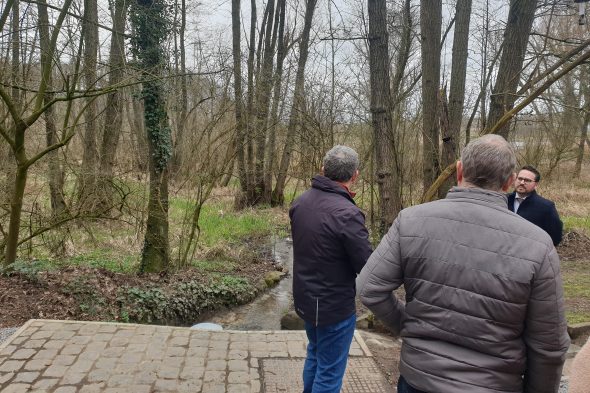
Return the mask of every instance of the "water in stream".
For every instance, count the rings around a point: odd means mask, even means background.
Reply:
[[[292,245],[290,241],[285,239],[277,239],[274,244],[273,251],[273,255],[278,264],[281,264],[288,273],[277,285],[269,291],[258,297],[251,303],[215,315],[208,321],[221,325],[226,330],[281,330],[280,319],[290,308],[293,302],[292,297],[292,279],[291,274],[293,262]]]

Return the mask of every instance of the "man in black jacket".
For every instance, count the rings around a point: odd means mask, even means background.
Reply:
[[[542,197],[536,193],[536,188],[540,179],[540,174],[537,169],[531,166],[523,166],[519,172],[515,181],[514,187],[515,191],[508,195],[508,208],[522,217],[543,229],[549,234],[555,247],[561,242],[563,225],[553,202]]]
[[[324,157],[321,174],[312,178],[312,187],[294,201],[289,212],[294,249],[293,292],[296,313],[305,321],[305,328],[309,342],[303,373],[304,393],[340,393],[341,386],[356,322],[355,305],[355,278],[366,262],[372,251],[365,225],[365,217],[353,200],[354,194],[348,189],[358,176],[358,155],[352,148],[336,145]]]

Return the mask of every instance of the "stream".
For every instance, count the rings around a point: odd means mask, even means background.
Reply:
[[[280,280],[279,284],[267,292],[258,297],[252,302],[227,311],[222,312],[214,315],[208,321],[222,326],[224,330],[281,330],[280,322],[281,318],[292,307],[292,278],[291,274],[293,265],[293,261],[292,244],[290,239],[278,239],[274,241],[273,250],[273,256],[277,263],[282,265],[287,274]]]

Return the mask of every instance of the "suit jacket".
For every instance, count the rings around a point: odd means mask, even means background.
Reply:
[[[554,203],[540,196],[534,190],[520,205],[518,209],[517,214],[541,228],[550,235],[554,245],[556,246],[561,242],[563,226]],[[508,207],[510,211],[514,211],[514,204],[516,193],[514,192],[508,195]]]

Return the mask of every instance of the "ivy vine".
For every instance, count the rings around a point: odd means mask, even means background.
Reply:
[[[142,98],[144,102],[144,117],[146,130],[149,140],[153,163],[157,172],[162,172],[166,167],[172,155],[172,143],[168,115],[165,108],[164,87],[159,79],[166,64],[163,46],[171,30],[172,22],[172,5],[166,0],[137,0],[129,7],[130,19],[134,31],[130,40],[132,52],[135,56],[142,74]]]

